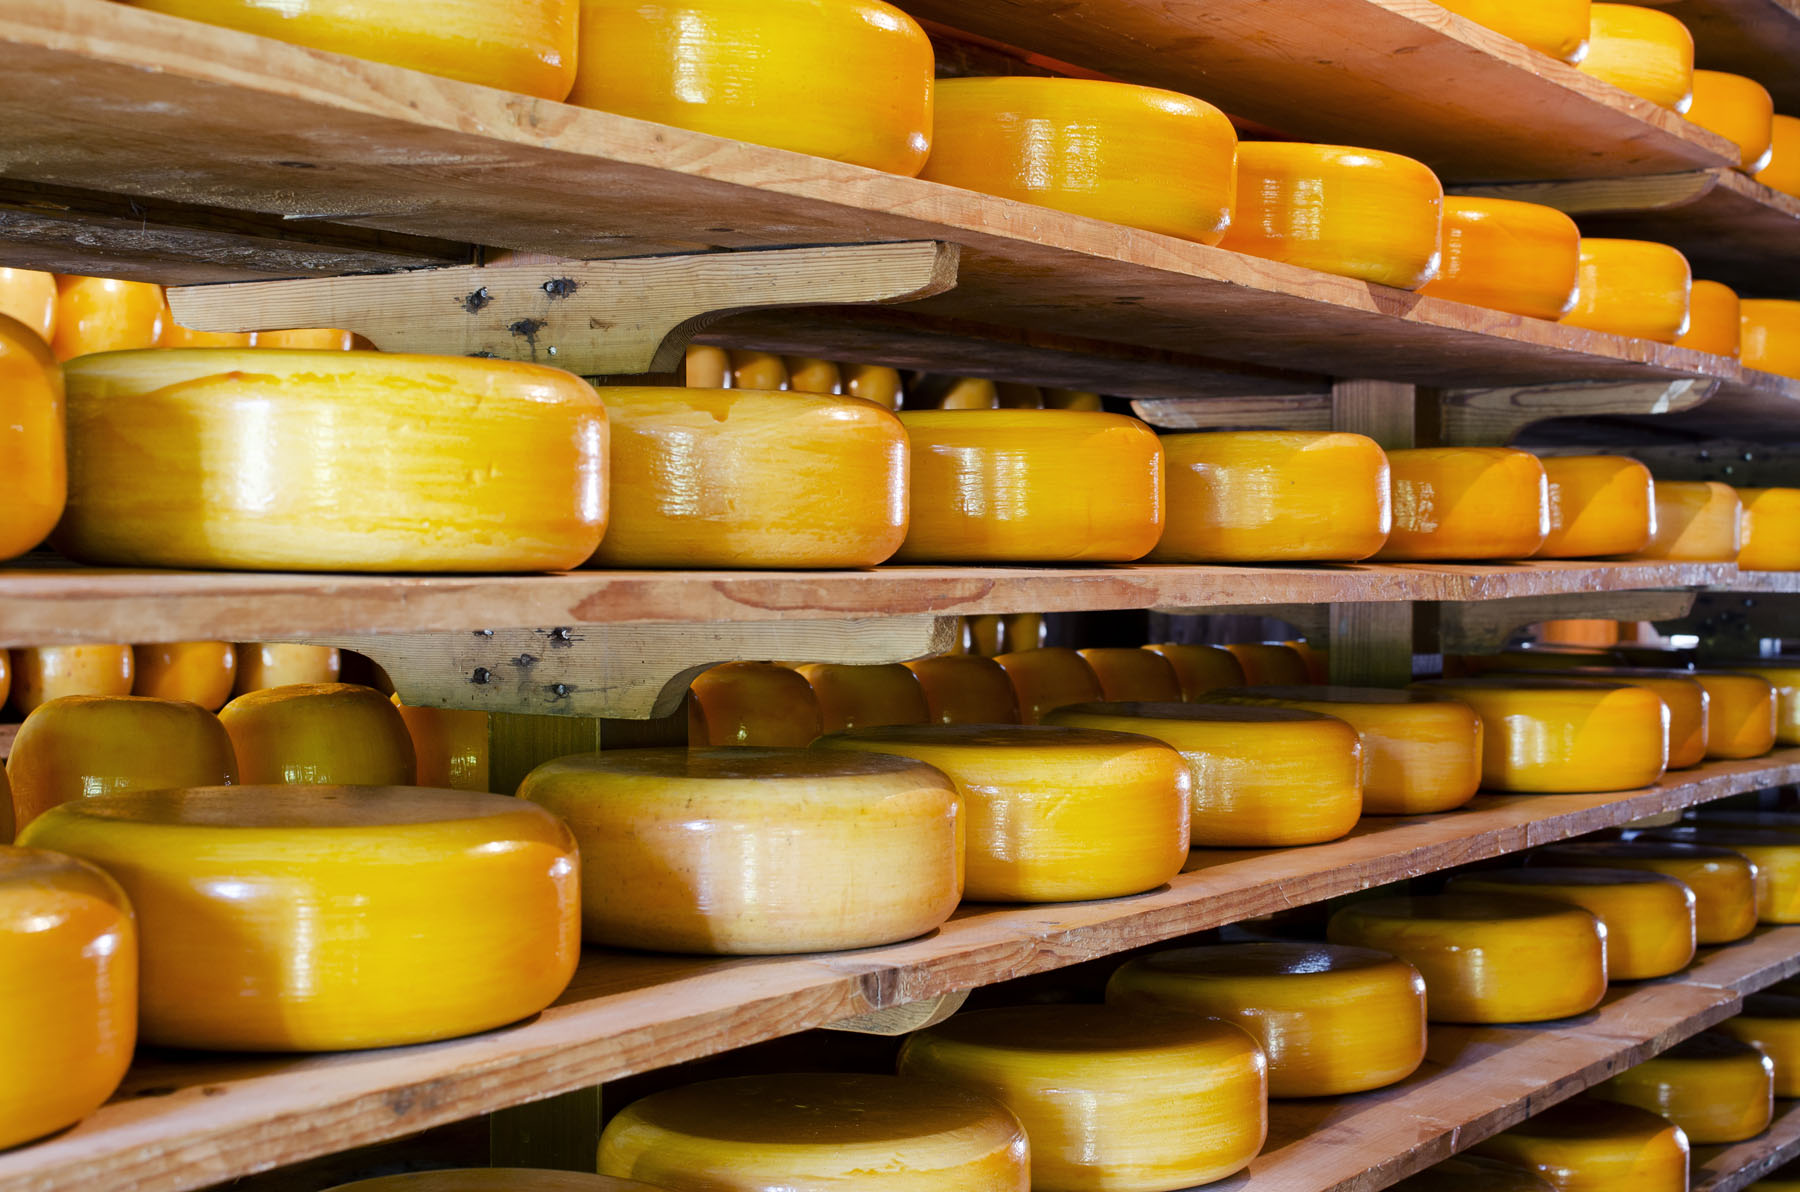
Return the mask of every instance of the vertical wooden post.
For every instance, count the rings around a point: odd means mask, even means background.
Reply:
[[[1410,603],[1331,604],[1328,636],[1330,681],[1335,684],[1359,686],[1402,686],[1413,679],[1414,609]],[[1418,442],[1420,393],[1412,384],[1347,378],[1334,383],[1332,393],[1332,428],[1367,435],[1388,450],[1411,448]]]
[[[1332,393],[1332,429],[1367,435],[1388,450],[1415,447],[1417,439],[1417,409],[1419,392],[1414,385],[1386,381],[1355,379],[1347,379],[1334,382]]]
[[[489,1166],[494,1167],[519,1167],[592,1173],[596,1170],[599,1136],[602,1124],[602,1087],[596,1086],[497,1111],[489,1116]]]

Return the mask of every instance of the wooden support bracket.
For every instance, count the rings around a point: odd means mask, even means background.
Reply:
[[[1445,602],[1439,606],[1439,627],[1444,653],[1492,654],[1503,648],[1514,631],[1526,625],[1552,620],[1585,619],[1664,621],[1686,616],[1695,604],[1696,592],[1683,590],[1650,590],[1646,591],[1586,592],[1547,596],[1516,597],[1473,602]]]
[[[941,1023],[959,1010],[969,996],[969,990],[941,994],[924,1000],[886,1008],[827,1024],[820,1029],[850,1033],[890,1036],[909,1034]]]
[[[1452,193],[1469,196],[1511,199],[1549,206],[1571,215],[1628,212],[1666,211],[1688,206],[1701,200],[1720,184],[1723,169],[1680,173],[1580,180],[1455,186],[1447,189]]]

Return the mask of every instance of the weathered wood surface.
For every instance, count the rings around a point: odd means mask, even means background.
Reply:
[[[1438,613],[1442,648],[1445,653],[1487,654],[1500,651],[1514,632],[1524,626],[1553,620],[1592,619],[1623,621],[1670,621],[1686,616],[1694,606],[1696,595],[1693,591],[1657,591],[1568,593],[1564,595],[1506,598],[1480,602],[1443,604]]]
[[[1800,1156],[1800,1101],[1778,1100],[1775,1107],[1776,1116],[1768,1130],[1752,1139],[1729,1145],[1694,1146],[1690,1166],[1690,1192],[1739,1192],[1770,1172]]]

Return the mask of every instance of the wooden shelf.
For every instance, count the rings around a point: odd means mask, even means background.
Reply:
[[[556,1006],[527,1023],[462,1040],[416,1047],[312,1057],[143,1055],[114,1102],[63,1135],[0,1156],[0,1192],[115,1186],[128,1179],[135,1192],[186,1189],[368,1143],[944,993],[1067,966],[1190,933],[1800,778],[1800,750],[1786,750],[1762,759],[1709,766],[1635,793],[1549,796],[1481,796],[1467,809],[1438,816],[1366,821],[1345,840],[1304,849],[1194,852],[1185,873],[1159,891],[1112,901],[1017,907],[969,906],[929,938],[850,953],[726,960],[587,951],[573,985]],[[1717,959],[1735,966],[1710,981],[1721,990],[1778,978],[1800,967],[1800,950],[1787,961],[1744,948]]]
[[[1690,1192],[1738,1192],[1775,1169],[1800,1156],[1800,1101],[1778,1100],[1775,1106],[1775,1118],[1768,1130],[1754,1138],[1732,1145],[1699,1146],[1693,1149],[1690,1166]]]
[[[1800,61],[1800,0],[1675,0],[1657,6],[1686,23],[1696,39],[1696,61],[1701,67],[1746,75],[1764,84],[1775,97],[1776,111],[1800,115],[1800,74],[1795,64]]]

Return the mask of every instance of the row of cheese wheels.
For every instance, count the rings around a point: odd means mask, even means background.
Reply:
[[[74,695],[101,696],[133,695],[189,702],[215,713],[233,697],[272,687],[309,683],[336,683],[342,672],[342,659],[337,648],[283,643],[237,643],[202,641],[134,645],[102,644],[0,650],[0,705],[8,705],[23,718],[48,701]]]
[[[1094,392],[923,372],[903,373],[894,367],[781,354],[759,350],[694,345],[685,349],[683,382],[690,387],[843,394],[870,400],[889,409],[1063,409],[1097,411],[1103,408],[1102,396]]]

